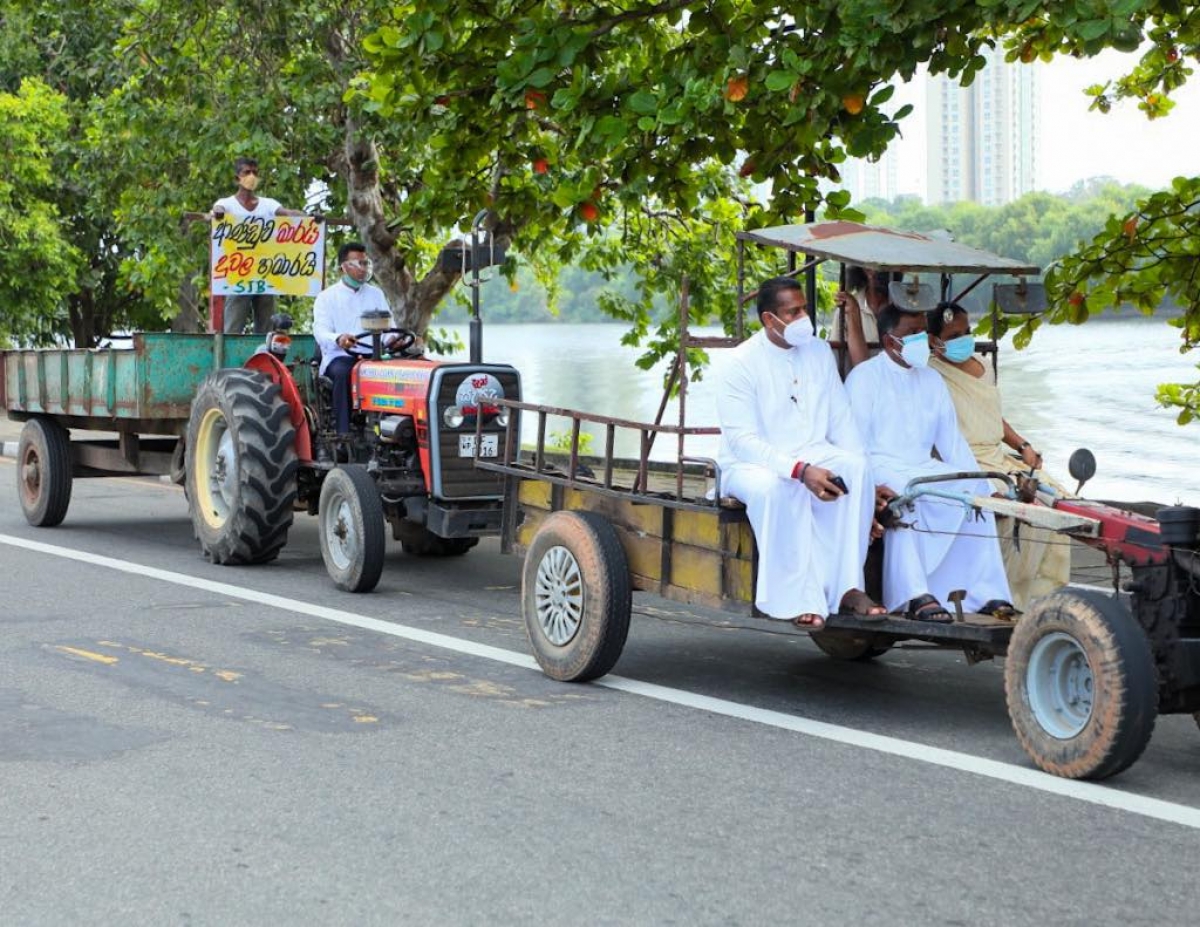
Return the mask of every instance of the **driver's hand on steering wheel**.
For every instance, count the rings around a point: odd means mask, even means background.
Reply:
[[[341,334],[337,337],[336,342],[337,346],[343,350],[349,351],[351,349],[356,345],[356,340],[352,334]]]
[[[410,346],[415,340],[415,336],[409,333],[403,334],[395,334],[389,337],[386,341],[386,347],[389,351],[394,353]]]

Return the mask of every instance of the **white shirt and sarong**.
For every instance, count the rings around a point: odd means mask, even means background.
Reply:
[[[868,452],[871,469],[877,482],[901,494],[911,479],[977,469],[975,458],[958,428],[955,409],[941,376],[931,368],[905,368],[883,352],[852,369],[846,384],[853,411]],[[948,607],[949,592],[965,588],[964,610],[976,611],[991,600],[1012,602],[992,514],[973,512],[956,502],[927,496],[916,499],[915,512],[906,512],[902,520],[913,526],[889,530],[884,537],[884,606],[893,611],[904,608],[911,599],[929,593]],[[992,490],[987,480],[978,479],[936,483],[938,489],[988,496]],[[931,456],[935,447],[940,460]]]
[[[719,376],[717,407],[722,434],[718,458],[722,494],[734,496],[745,504],[757,544],[758,566],[755,604],[760,611],[774,618],[789,619],[806,614],[826,615],[836,613],[846,592],[863,588],[863,568],[873,516],[874,492],[862,443],[829,346],[816,338],[799,348],[780,348],[761,330],[737,348]],[[850,491],[838,499],[820,500],[792,474],[798,460],[830,470],[844,479]]]
[[[313,314],[313,335],[322,353],[322,358],[319,373],[324,374],[330,362],[336,358],[353,356],[337,344],[337,337],[342,334],[357,334],[363,331],[361,317],[366,311],[381,310],[387,312],[392,319],[390,325],[394,327],[395,323],[385,296],[380,288],[366,282],[356,291],[340,280],[324,290],[315,298]],[[354,354],[370,354],[370,347],[364,341]]]

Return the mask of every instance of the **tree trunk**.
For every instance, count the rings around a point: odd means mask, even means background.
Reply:
[[[178,311],[171,321],[171,331],[182,333],[193,333],[201,331],[200,310],[200,293],[195,281],[190,275],[181,280],[178,302]]]

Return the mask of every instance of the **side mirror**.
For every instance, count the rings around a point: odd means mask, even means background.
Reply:
[[[1076,495],[1080,492],[1084,484],[1094,476],[1096,471],[1096,460],[1093,453],[1084,447],[1073,452],[1069,459],[1068,470],[1071,476],[1078,481]]]

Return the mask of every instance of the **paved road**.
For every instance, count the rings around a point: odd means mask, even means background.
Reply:
[[[557,685],[528,668],[517,591],[519,563],[487,543],[462,559],[424,562],[393,551],[376,594],[338,594],[323,574],[313,519],[301,517],[279,562],[261,568],[216,568],[198,557],[181,492],[154,480],[78,480],[68,521],[51,531],[27,527],[16,503],[12,460],[0,458],[0,567],[5,578],[0,643],[0,904],[4,924],[467,924],[564,922],[585,924],[1194,924],[1200,896],[1200,734],[1190,718],[1162,718],[1144,759],[1110,787],[1081,786],[1031,773],[1005,718],[1000,665],[969,666],[952,654],[903,649],[865,666],[833,663],[800,634],[644,598],[612,686]]]

